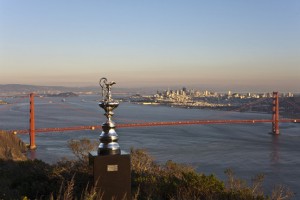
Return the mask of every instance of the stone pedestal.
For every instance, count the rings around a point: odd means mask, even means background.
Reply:
[[[93,168],[93,177],[94,185],[97,189],[99,191],[103,194],[102,199],[105,200],[131,200],[131,180],[130,159],[130,155],[123,152],[119,155],[100,155],[96,152],[90,152],[89,157],[90,164]]]

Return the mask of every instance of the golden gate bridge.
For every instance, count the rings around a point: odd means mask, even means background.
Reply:
[[[170,126],[189,125],[193,125],[222,124],[247,124],[252,123],[250,124],[263,123],[272,123],[272,133],[278,136],[280,132],[279,127],[279,123],[292,123],[290,122],[299,123],[300,119],[279,119],[279,96],[278,92],[273,92],[272,111],[272,119],[246,119],[241,120],[237,119],[233,120],[229,119],[223,120],[198,120],[176,121],[164,121],[152,122],[130,123],[124,123],[118,124],[117,128],[132,128],[137,127]],[[35,128],[35,114],[34,97],[34,93],[29,94],[30,102],[30,112],[29,129],[17,130],[8,130],[4,131],[14,134],[29,134],[30,141],[29,148],[34,149],[36,148],[35,139],[35,133],[52,132],[78,131],[81,130],[94,130],[103,128],[101,125],[77,126],[67,127]]]

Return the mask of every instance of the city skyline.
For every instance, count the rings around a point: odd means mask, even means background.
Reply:
[[[39,85],[82,86],[96,86],[100,77],[104,76],[116,81],[121,87],[172,87],[177,86],[198,87],[216,90],[255,91],[270,91],[299,92],[300,54],[300,2],[291,0],[287,1],[187,1],[183,2],[179,1],[91,1],[87,2],[75,1],[14,1],[2,0],[0,4],[0,84],[8,84],[13,83]]]

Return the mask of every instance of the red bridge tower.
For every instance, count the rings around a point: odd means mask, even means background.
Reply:
[[[36,149],[35,140],[35,121],[34,104],[34,93],[31,93],[30,96],[30,130],[29,128],[30,143],[29,148],[32,149]]]
[[[279,106],[279,96],[278,92],[273,92],[273,107],[272,112],[273,110],[272,119],[272,133],[276,135],[279,135]]]

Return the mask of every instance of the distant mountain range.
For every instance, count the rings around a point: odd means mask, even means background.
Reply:
[[[0,84],[0,95],[17,95],[28,94],[33,92],[39,94],[55,94],[69,92],[73,92],[79,94],[97,94],[101,93],[101,87],[75,87],[53,86],[40,86],[34,85],[12,84]],[[147,94],[155,92],[157,90],[150,88],[122,88],[114,87],[112,92],[116,94],[119,93],[125,94],[123,93],[134,94],[138,93],[141,94]]]
[[[15,92],[20,93],[24,92],[29,93],[35,91],[53,91],[57,90],[62,91],[68,91],[72,89],[73,90],[74,88],[63,87],[59,86],[41,86],[31,85],[13,84],[7,84],[3,85],[0,85],[0,93]]]

